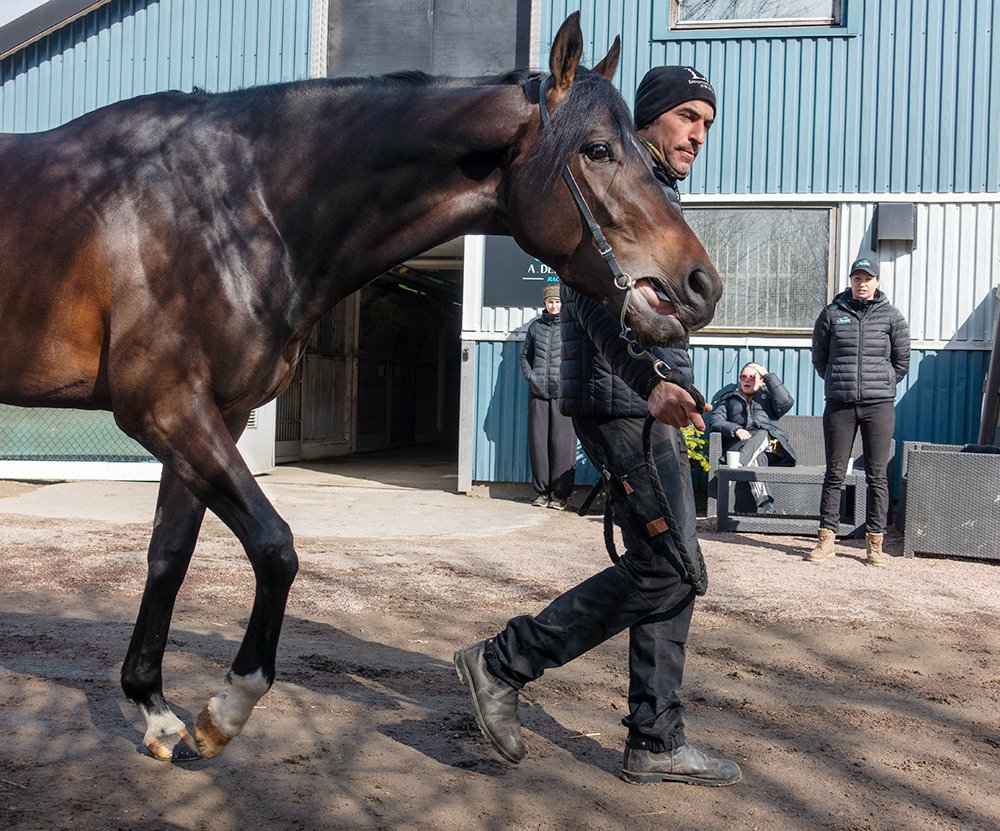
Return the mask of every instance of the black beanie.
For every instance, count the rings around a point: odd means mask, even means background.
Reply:
[[[692,100],[704,100],[716,110],[716,98],[714,89],[708,79],[691,67],[679,66],[664,66],[652,69],[644,76],[637,89],[635,103],[635,121],[637,130],[647,126],[661,114],[685,102]]]

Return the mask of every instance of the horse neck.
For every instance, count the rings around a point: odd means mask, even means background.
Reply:
[[[312,282],[311,290],[324,307],[361,287],[380,273],[428,249],[464,233],[503,232],[505,227],[497,212],[503,164],[530,121],[531,111],[519,86],[448,87],[363,85],[348,88],[322,83],[274,112],[270,121],[254,123],[254,151],[268,208],[284,239],[297,273]]]

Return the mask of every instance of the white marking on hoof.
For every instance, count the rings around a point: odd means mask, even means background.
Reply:
[[[201,753],[207,758],[211,758],[219,754],[229,741],[240,734],[249,718],[257,701],[266,693],[270,686],[261,670],[246,676],[240,676],[228,673],[226,680],[229,687],[211,698],[199,717],[196,729],[196,742]]]
[[[140,710],[146,721],[147,729],[142,743],[154,758],[164,761],[187,761],[198,758],[199,754],[195,744],[182,721],[171,711],[151,711],[139,704]]]

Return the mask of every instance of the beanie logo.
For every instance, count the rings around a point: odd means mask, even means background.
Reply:
[[[690,67],[685,67],[692,77],[688,80],[688,84],[700,87],[710,92],[715,95],[714,89],[708,79]]]

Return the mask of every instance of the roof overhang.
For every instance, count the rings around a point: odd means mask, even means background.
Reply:
[[[107,3],[111,0],[51,0],[0,28],[0,60],[1,60]]]

